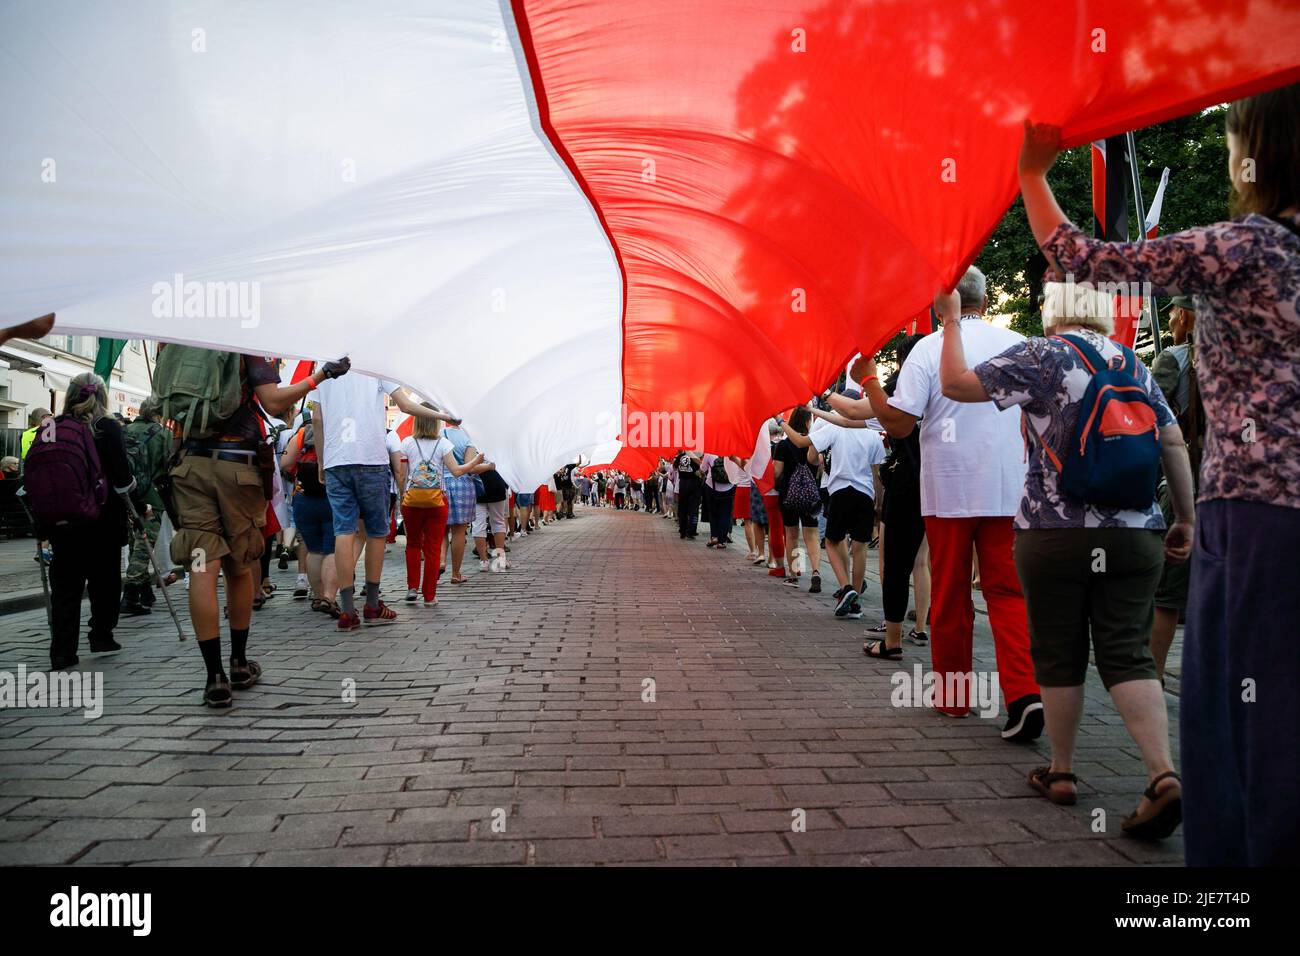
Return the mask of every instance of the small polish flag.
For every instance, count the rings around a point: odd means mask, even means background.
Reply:
[[[1167,166],[1163,171],[1157,190],[1143,224],[1144,234],[1147,239],[1153,239],[1158,235],[1159,223],[1162,210],[1163,196],[1169,179],[1170,171]]]
[[[768,435],[768,424],[766,420],[760,424],[754,450],[746,468],[762,494],[769,492],[774,486],[774,469],[771,457],[771,447]]]

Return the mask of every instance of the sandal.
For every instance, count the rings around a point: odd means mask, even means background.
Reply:
[[[1182,820],[1181,791],[1181,778],[1175,771],[1167,771],[1155,777],[1143,793],[1149,803],[1145,813],[1140,814],[1137,810],[1122,822],[1122,832],[1127,836],[1147,840],[1161,840],[1167,838],[1178,828]],[[1169,777],[1176,783],[1157,793],[1156,784]]]
[[[216,708],[229,708],[232,704],[231,684],[220,675],[208,681],[203,693],[203,702],[205,706]]]
[[[238,665],[232,659],[230,674],[230,686],[235,689],[249,689],[258,682],[262,675],[262,670],[257,662],[247,659],[243,665]]]
[[[450,579],[452,584],[460,584],[467,583],[469,579],[463,576],[454,576]]]
[[[903,653],[903,647],[889,648],[883,640],[869,640],[864,642],[863,649],[865,654],[869,657],[884,660],[901,660]]]
[[[1073,785],[1077,785],[1078,777],[1072,773],[1051,772],[1050,767],[1040,767],[1031,772],[1027,781],[1030,787],[1036,790],[1054,804],[1065,806],[1074,806],[1077,801],[1077,792],[1072,790],[1068,793],[1055,792],[1051,789],[1053,784],[1060,782],[1067,782]]]

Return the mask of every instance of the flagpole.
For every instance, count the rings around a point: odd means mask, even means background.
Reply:
[[[1137,242],[1142,243],[1147,239],[1145,222],[1146,208],[1141,187],[1138,166],[1135,137],[1133,131],[1128,131],[1126,135],[1129,155],[1129,164],[1137,210],[1140,235]],[[1149,304],[1151,333],[1154,345],[1154,354],[1158,356],[1161,351],[1161,342],[1156,297],[1153,292]]]

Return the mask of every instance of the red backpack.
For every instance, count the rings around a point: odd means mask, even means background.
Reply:
[[[24,494],[39,526],[45,530],[87,524],[96,520],[107,500],[108,488],[91,427],[76,419],[61,415],[53,420],[52,426],[44,426],[33,442],[25,460]],[[43,432],[46,428],[51,430],[48,440]]]

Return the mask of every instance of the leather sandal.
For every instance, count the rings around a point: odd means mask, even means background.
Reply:
[[[1149,802],[1145,811],[1140,814],[1137,810],[1122,822],[1122,831],[1126,836],[1148,840],[1161,840],[1167,838],[1178,828],[1182,820],[1181,793],[1181,779],[1175,771],[1167,771],[1155,777],[1143,794]],[[1176,783],[1157,793],[1156,784],[1169,777]]]
[[[871,658],[883,660],[901,660],[903,653],[903,647],[889,648],[883,640],[872,639],[865,641],[863,646],[864,654]]]
[[[1077,802],[1077,792],[1073,791],[1066,793],[1052,791],[1052,785],[1059,782],[1067,782],[1076,786],[1079,778],[1073,773],[1052,772],[1049,767],[1040,767],[1031,772],[1027,781],[1030,786],[1055,804],[1065,806],[1074,806]]]

